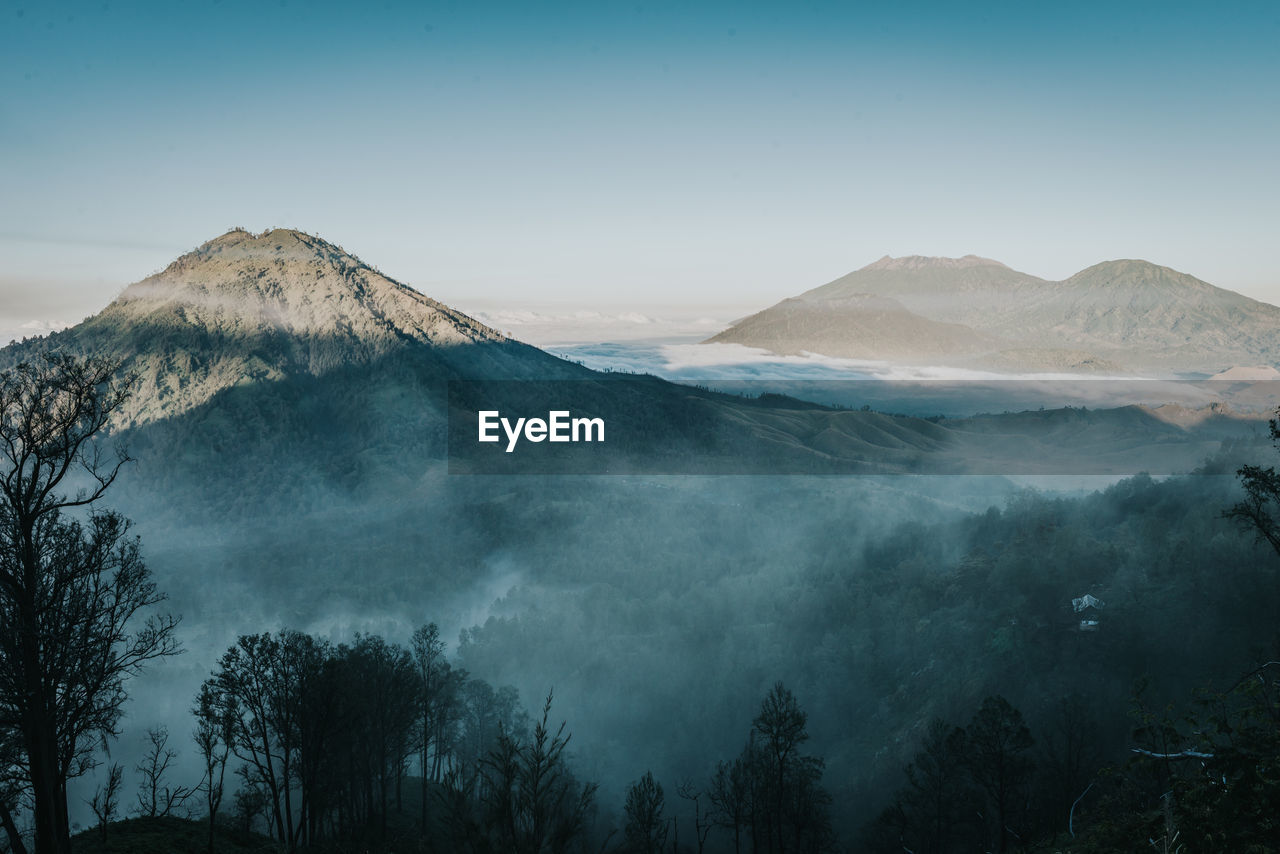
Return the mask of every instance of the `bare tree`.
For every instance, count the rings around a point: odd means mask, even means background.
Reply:
[[[197,791],[203,790],[208,819],[208,853],[212,854],[214,847],[216,817],[223,799],[226,767],[230,755],[231,743],[234,733],[235,708],[233,703],[220,702],[216,695],[216,687],[208,681],[202,685],[193,713],[196,717],[196,727],[194,737],[203,762],[203,776]]]
[[[123,451],[105,458],[94,440],[127,398],[133,378],[117,378],[118,364],[103,358],[82,359],[56,353],[0,373],[0,627],[0,704],[20,738],[32,807],[36,854],[70,854],[66,781],[94,767],[93,749],[105,738],[115,736],[125,694],[124,681],[152,659],[177,653],[174,616],[153,616],[134,630],[135,617],[163,600],[141,558],[138,538],[129,536],[129,523],[117,513],[93,509],[129,459]],[[72,494],[62,493],[74,480],[84,485]],[[67,514],[79,507],[79,519]]]
[[[709,785],[709,797],[712,803],[714,824],[733,833],[735,854],[740,854],[743,842],[743,831],[752,828],[755,808],[753,797],[756,788],[753,783],[756,749],[749,741],[740,756],[731,761],[720,761]]]
[[[178,752],[168,747],[169,734],[166,727],[160,726],[147,729],[149,747],[135,769],[141,776],[138,794],[138,814],[147,817],[158,817],[169,816],[194,793],[194,789],[182,786],[172,787],[165,782],[165,777]]]
[[[691,781],[685,780],[678,785],[677,790],[678,795],[683,799],[691,802],[694,809],[694,827],[698,853],[702,854],[705,848],[707,838],[714,825],[713,815],[711,811],[703,807],[702,799],[706,793],[696,789]]]
[[[101,837],[105,842],[108,831],[108,826],[115,816],[119,802],[119,791],[121,787],[123,767],[118,763],[113,763],[109,768],[107,780],[104,784],[96,788],[94,794],[89,802],[90,807],[98,820]]]
[[[663,816],[665,801],[663,788],[654,778],[649,770],[641,778],[630,786],[626,794],[625,811],[626,817],[625,834],[628,850],[637,854],[658,854],[664,848],[668,832],[668,823]]]

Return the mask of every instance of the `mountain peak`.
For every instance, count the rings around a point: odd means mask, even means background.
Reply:
[[[1144,277],[1157,277],[1161,278],[1172,277],[1188,279],[1195,278],[1188,274],[1141,259],[1114,259],[1095,264],[1073,275],[1071,279],[1102,276],[1109,276],[1133,278]]]
[[[976,267],[994,267],[1008,269],[1006,265],[994,260],[970,254],[958,258],[912,255],[895,258],[887,255],[859,270],[910,270],[933,269],[962,269]]]
[[[196,326],[218,334],[243,337],[284,332],[294,336],[337,337],[377,349],[396,340],[418,339],[426,343],[459,343],[463,340],[500,340],[502,335],[388,277],[333,243],[297,230],[278,228],[256,233],[236,228],[181,256],[161,272],[130,286],[101,314],[114,322]]]
[[[1135,289],[1171,294],[1180,299],[1210,299],[1216,302],[1252,301],[1235,293],[1217,288],[1187,273],[1139,259],[1118,259],[1099,263],[1080,271],[1069,278],[1062,284],[1078,288],[1093,288],[1120,289],[1132,293]]]
[[[342,248],[319,237],[295,229],[274,228],[255,233],[240,227],[236,227],[177,258],[166,270],[182,270],[214,258],[224,261],[248,261],[269,259],[278,262],[319,260],[337,268],[368,267]]]
[[[160,272],[129,286],[98,315],[39,342],[41,347],[60,347],[115,356],[141,377],[141,390],[123,416],[130,422],[171,415],[201,404],[223,389],[247,382],[272,381],[300,375],[319,376],[338,368],[369,364],[410,353],[424,364],[436,365],[444,375],[518,377],[533,371],[555,374],[559,361],[517,343],[489,327],[386,276],[338,246],[300,231],[278,228],[256,233],[236,228],[184,254]]]
[[[201,248],[217,245],[233,245],[241,243],[272,239],[299,241],[307,239],[316,239],[299,230],[279,227],[267,229],[256,234],[243,227],[237,226],[230,229],[225,233],[203,244]]]

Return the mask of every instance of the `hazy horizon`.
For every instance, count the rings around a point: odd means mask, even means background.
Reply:
[[[709,337],[739,319],[830,280],[797,284],[794,289],[750,300],[745,296],[723,295],[720,301],[705,298],[695,289],[680,299],[655,300],[652,294],[636,297],[608,292],[577,300],[563,296],[517,296],[506,299],[475,291],[426,288],[410,280],[402,283],[468,314],[498,330],[536,346],[585,344],[609,341],[693,341]],[[67,282],[48,279],[17,281],[0,270],[0,290],[6,301],[0,308],[0,346],[27,336],[41,336],[74,325],[102,310],[128,286],[162,270],[192,245],[126,281]],[[140,253],[160,250],[136,246],[114,247],[90,244],[83,247],[88,260],[95,251],[109,257],[116,249]],[[1272,299],[1237,290],[1249,298],[1280,305],[1280,292]],[[1049,280],[1069,278],[1046,276],[1033,269],[1019,270]],[[364,262],[383,270],[377,260],[363,257]],[[852,272],[878,259],[871,259],[844,272]],[[1080,268],[1117,259],[1099,259]],[[1210,280],[1210,285],[1236,290]]]

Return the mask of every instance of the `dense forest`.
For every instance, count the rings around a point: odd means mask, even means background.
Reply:
[[[1236,493],[1225,479],[1208,474],[1158,481],[1138,476],[1080,500],[1023,493],[1004,506],[950,524],[902,526],[863,548],[857,575],[831,576],[794,605],[788,629],[799,665],[783,675],[818,717],[852,723],[819,754],[794,753],[795,767],[782,773],[809,816],[789,815],[783,842],[775,842],[778,812],[753,814],[775,777],[760,771],[763,707],[738,709],[740,754],[698,757],[703,774],[662,780],[640,767],[620,804],[603,802],[577,769],[591,760],[567,751],[568,734],[546,708],[532,720],[511,687],[495,689],[446,658],[438,630],[423,628],[405,648],[371,635],[338,646],[295,632],[245,637],[225,655],[195,704],[203,730],[227,727],[221,762],[248,757],[243,771],[228,776],[227,822],[309,846],[388,843],[422,831],[438,850],[527,850],[493,828],[524,826],[533,818],[497,819],[502,804],[534,803],[515,788],[544,773],[558,782],[548,824],[590,846],[636,844],[647,850],[818,850],[838,839],[858,850],[1034,850],[1041,845],[1122,851],[1147,838],[1259,827],[1270,789],[1264,773],[1240,803],[1204,786],[1214,776],[1242,777],[1247,756],[1275,757],[1274,672],[1259,669],[1258,696],[1232,686],[1271,639],[1277,604],[1274,559],[1220,516]],[[460,655],[483,663],[494,634],[529,630],[528,618],[510,617],[466,633]],[[898,744],[864,743],[854,722],[880,718],[910,722]],[[876,820],[866,819],[866,805],[897,775],[885,771],[858,786],[859,771],[876,765],[897,766],[899,791]],[[249,717],[219,725],[221,711],[273,705],[296,730],[275,731]],[[1069,600],[1070,592],[1097,598],[1096,627],[1084,628]],[[250,676],[287,696],[236,698]],[[1219,732],[1240,733],[1230,756],[1203,731],[1210,720]],[[860,684],[820,678],[831,671],[862,675],[875,694]],[[841,660],[804,659],[799,650],[824,649]],[[1163,807],[1173,783],[1184,796]],[[862,615],[856,622],[833,619],[842,612]],[[246,735],[256,730],[265,741],[256,748]],[[1014,698],[980,695],[997,688]]]

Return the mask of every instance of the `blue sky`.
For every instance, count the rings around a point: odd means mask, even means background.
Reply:
[[[985,255],[1038,275],[1059,279],[1102,259],[1140,256],[1265,300],[1280,302],[1280,274],[1273,247],[1280,222],[1280,3],[812,3],[547,3],[333,4],[208,2],[63,4],[5,0],[0,12],[0,324],[22,318],[77,320],[108,302],[119,289],[232,226],[291,226],[322,235],[432,296],[459,303],[764,305],[819,284],[887,254]]]

